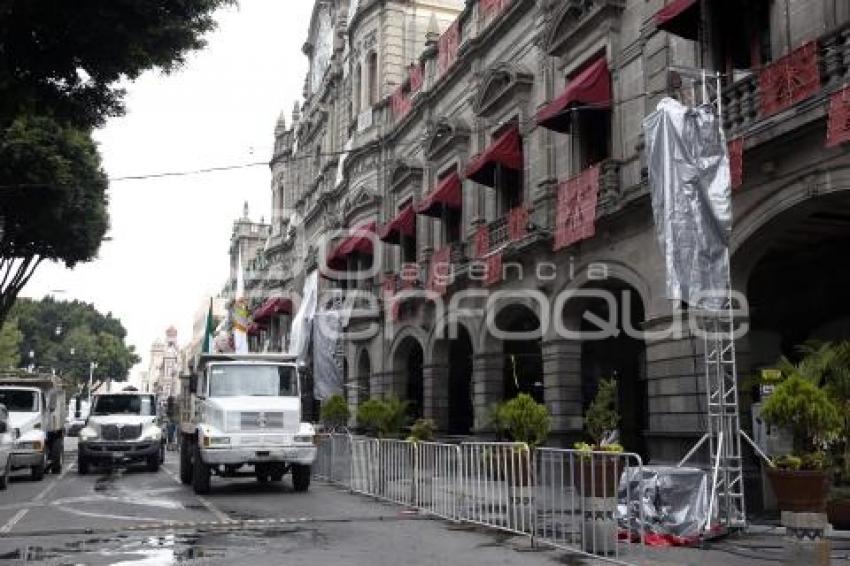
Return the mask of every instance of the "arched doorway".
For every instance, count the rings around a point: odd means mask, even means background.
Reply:
[[[472,392],[473,350],[470,336],[464,325],[458,325],[457,336],[448,342],[448,360],[449,364],[448,383],[448,432],[452,434],[465,435],[472,431],[474,419]]]
[[[371,363],[368,351],[364,348],[361,352],[357,362],[357,377],[354,386],[356,390],[357,406],[369,399],[370,395]]]
[[[396,350],[394,361],[394,368],[400,380],[396,393],[409,402],[408,415],[414,419],[422,418],[423,413],[424,398],[423,375],[423,368],[424,356],[421,344],[412,335],[403,339]]]
[[[838,341],[850,339],[850,296],[846,293],[850,285],[850,264],[846,259],[850,236],[850,194],[840,193],[811,200],[797,206],[769,222],[733,257],[733,268],[753,265],[746,280],[746,293],[750,310],[749,352],[752,368],[773,367],[780,356],[786,356],[794,360],[800,356],[795,347],[809,341]]]
[[[515,304],[504,307],[495,317],[495,324],[500,331],[518,336],[502,340],[503,368],[503,395],[505,400],[512,399],[522,392],[531,395],[539,404],[544,402],[542,347],[539,318],[531,309],[524,305]]]
[[[582,333],[580,363],[582,413],[585,413],[596,396],[601,380],[615,378],[617,382],[617,409],[620,416],[619,431],[619,442],[626,450],[646,456],[645,432],[648,428],[649,407],[646,374],[646,353],[645,342],[639,334],[645,319],[644,305],[638,292],[630,285],[620,280],[611,278],[594,285],[594,290],[608,297],[586,298],[569,307],[564,316],[569,328],[580,329]],[[615,331],[608,333],[600,333],[600,327],[587,319],[595,316],[611,325]]]

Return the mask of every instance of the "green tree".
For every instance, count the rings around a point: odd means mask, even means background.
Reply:
[[[23,336],[19,329],[17,320],[13,319],[8,321],[0,327],[0,369],[17,368],[20,364],[20,354],[19,349]]]
[[[53,0],[3,0],[0,4],[0,196],[0,324],[6,317],[20,292],[43,260],[62,262],[69,267],[94,259],[108,227],[106,188],[107,182],[91,132],[109,117],[124,113],[122,83],[135,79],[150,68],[170,72],[184,63],[189,53],[204,46],[203,35],[215,27],[213,12],[219,7],[232,4],[234,0],[98,0],[57,2]]]

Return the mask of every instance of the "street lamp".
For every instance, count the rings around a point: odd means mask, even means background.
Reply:
[[[29,361],[30,359],[29,372],[33,374],[35,367],[34,360],[35,356],[35,352],[31,349],[28,353]]]
[[[90,364],[90,370],[89,379],[88,392],[89,404],[91,404],[91,400],[93,384],[93,374],[94,370],[98,367],[98,363],[93,360]]]

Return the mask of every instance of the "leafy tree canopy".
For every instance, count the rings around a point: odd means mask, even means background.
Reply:
[[[13,319],[0,326],[0,369],[17,368],[20,363],[20,346],[23,336],[19,329],[17,320]]]
[[[148,69],[157,68],[169,72],[184,63],[188,53],[205,45],[203,35],[216,27],[212,14],[220,6],[232,4],[234,0],[1,0],[0,8],[0,117],[7,123],[20,114],[48,115],[86,130],[101,125],[106,118],[122,113],[124,90],[119,86],[122,81],[135,79]]]
[[[80,383],[87,383],[91,362],[96,361],[98,365],[94,372],[95,381],[102,381],[108,378],[117,381],[126,380],[132,367],[141,360],[133,347],[125,344],[126,331],[120,321],[109,314],[103,315],[91,305],[81,302],[57,302],[49,297],[40,301],[20,300],[13,309],[13,316],[17,318],[22,337],[19,347],[20,360],[30,364],[29,352],[34,352],[32,363],[40,367],[56,369],[59,373]]]

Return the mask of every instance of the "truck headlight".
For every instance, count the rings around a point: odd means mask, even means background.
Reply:
[[[145,430],[142,435],[141,439],[144,440],[157,441],[161,439],[162,433],[161,428],[153,426],[155,427],[150,427]]]
[[[43,442],[39,440],[33,441],[20,441],[16,442],[16,448],[25,450],[42,451],[43,449]]]
[[[297,443],[308,443],[312,444],[314,440],[314,436],[312,435],[296,435],[293,440]]]
[[[84,442],[96,439],[98,436],[98,432],[93,428],[88,426],[81,429],[78,434],[80,440]]]

